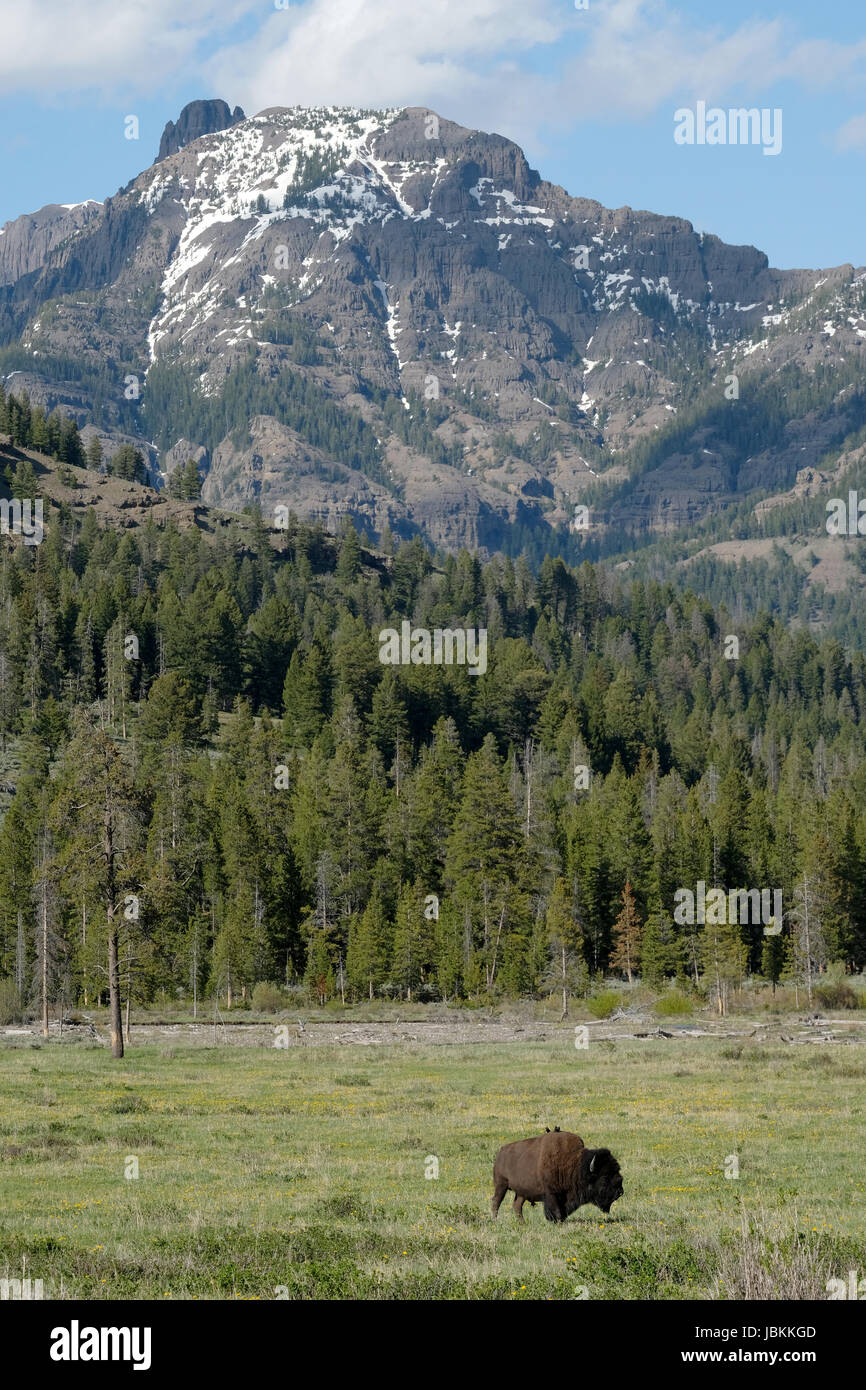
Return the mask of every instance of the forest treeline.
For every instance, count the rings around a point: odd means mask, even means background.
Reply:
[[[107,458],[99,437],[94,434],[85,449],[76,420],[57,409],[47,413],[42,406],[33,406],[26,390],[16,394],[6,392],[0,382],[0,435],[7,435],[13,447],[32,450],[46,455],[59,463],[58,476],[65,485],[76,486],[72,467],[86,467],[125,479],[143,482],[147,481],[147,467],[143,454],[131,444],[120,444]],[[8,481],[13,496],[24,498],[37,496],[38,488],[35,472],[30,459],[22,458]]]
[[[582,992],[602,972],[705,987],[720,1006],[748,973],[810,984],[829,964],[855,971],[866,965],[866,659],[829,640],[761,618],[745,626],[669,584],[633,582],[587,563],[575,570],[548,558],[534,576],[524,560],[432,557],[417,538],[377,560],[348,525],[338,540],[293,518],[277,539],[256,514],[215,537],[154,523],[121,532],[54,511],[39,547],[0,541],[0,741],[10,802],[0,832],[0,987],[26,1003],[73,1006],[113,995],[136,1002],[209,995],[237,1003],[258,981],[301,986],[315,999],[389,997],[456,1000]],[[407,619],[422,628],[487,628],[489,669],[480,676],[459,665],[381,665],[378,633]],[[783,923],[677,921],[674,894],[697,886],[782,891]]]

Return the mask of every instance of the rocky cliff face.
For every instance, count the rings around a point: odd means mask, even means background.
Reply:
[[[74,238],[101,213],[102,205],[91,200],[73,205],[49,205],[35,213],[22,216],[5,224],[0,230],[0,285],[11,285],[45,264],[55,250]]]
[[[235,508],[257,499],[267,514],[279,502],[334,524],[346,513],[369,530],[423,531],[435,544],[491,549],[534,533],[554,548],[568,533],[577,504],[591,502],[593,527],[672,531],[756,490],[786,486],[866,420],[858,382],[866,333],[866,273],[847,266],[818,272],[773,270],[760,252],[700,234],[685,220],[599,205],[544,181],[512,141],[455,125],[420,107],[396,111],[276,108],[244,120],[224,103],[193,103],[164,138],[159,160],[116,197],[67,223],[40,212],[32,246],[12,222],[0,238],[0,332],[34,389],[72,409],[83,425],[98,396],[103,426],[158,444],[165,470],[193,455],[207,468],[206,500]],[[77,364],[74,385],[63,379],[71,359]],[[130,377],[141,391],[129,400]]]
[[[224,100],[195,100],[184,107],[177,122],[168,121],[162,135],[156,162],[160,162],[200,137],[220,132],[244,119],[244,112],[237,106],[232,112]]]

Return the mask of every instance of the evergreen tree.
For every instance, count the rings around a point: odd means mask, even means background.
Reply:
[[[716,1008],[720,1015],[726,1014],[731,989],[739,986],[746,972],[748,951],[737,922],[728,920],[728,901],[717,908],[707,905],[706,922],[700,935],[700,957]]]
[[[390,933],[381,892],[377,884],[355,929],[350,933],[346,965],[348,978],[351,988],[361,997],[367,994],[371,1001],[386,979],[388,962],[393,957],[393,949],[390,942]]]
[[[324,639],[317,639],[303,654],[298,648],[292,655],[286,675],[283,692],[284,727],[287,739],[293,747],[309,746],[330,715],[332,684],[332,667]]]
[[[555,980],[561,992],[562,1005],[561,1020],[567,1017],[569,996],[585,986],[586,974],[582,959],[583,935],[573,907],[572,894],[566,881],[558,877],[553,886],[546,913],[546,931],[552,958],[551,983]]]
[[[101,904],[103,929],[107,939],[107,967],[112,1057],[121,1058],[124,1052],[121,1013],[119,940],[126,893],[134,893],[137,846],[140,834],[140,812],[136,790],[111,738],[78,714],[61,771],[58,816],[64,839],[63,858],[70,867],[79,856],[90,862],[90,889]]]
[[[97,472],[101,471],[104,458],[104,449],[98,436],[94,432],[89,441],[86,450],[86,466],[90,469]]]
[[[469,914],[472,925],[472,945],[477,952],[484,974],[485,989],[492,989],[501,955],[504,934],[519,922],[526,903],[521,901],[521,890],[529,872],[521,832],[509,791],[505,783],[492,736],[488,735],[479,751],[470,757],[464,778],[461,801],[448,847],[446,878],[457,900]]]
[[[197,501],[201,496],[202,484],[195,459],[188,459],[184,468],[181,483],[181,496],[184,500]]]
[[[411,1001],[418,993],[431,971],[433,951],[433,932],[431,923],[425,915],[423,885],[417,884],[406,887],[401,895],[396,908],[392,953],[392,978],[406,998]]]
[[[624,971],[630,984],[633,982],[633,973],[638,970],[641,958],[641,921],[637,911],[635,900],[630,881],[627,880],[622,893],[622,909],[616,920],[613,930],[614,947],[611,959],[611,967]]]

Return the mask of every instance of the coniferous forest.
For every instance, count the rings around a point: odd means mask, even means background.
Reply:
[[[54,1010],[108,1001],[109,988],[125,1004],[210,1001],[236,1007],[279,986],[314,1002],[395,999],[477,1002],[585,993],[605,974],[699,990],[720,1009],[745,978],[792,982],[808,992],[826,971],[860,971],[866,964],[866,660],[832,641],[761,618],[745,625],[671,585],[633,581],[597,566],[546,559],[534,575],[523,560],[431,556],[419,539],[372,553],[348,524],[339,539],[290,517],[287,531],[269,531],[256,513],[217,535],[148,523],[124,533],[59,508],[36,547],[3,540],[0,556],[0,741],[5,770],[0,838],[0,998],[8,1017],[21,1006]],[[407,619],[423,628],[486,628],[490,654],[484,675],[459,665],[381,665],[378,633]],[[782,929],[767,934],[760,922],[678,920],[675,894],[697,886],[782,890]]]

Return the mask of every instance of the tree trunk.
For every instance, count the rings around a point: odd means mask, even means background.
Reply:
[[[109,1008],[112,1057],[119,1060],[124,1055],[119,974],[119,942],[115,915],[116,907],[116,886],[114,836],[114,825],[109,794],[106,790],[103,825],[103,850],[106,862],[106,900],[108,940]]]
[[[503,905],[500,915],[494,947],[491,967],[489,973],[487,989],[491,989],[494,982],[497,960],[498,949],[501,937],[506,909]]]
[[[82,944],[83,952],[86,947],[86,901],[82,900]],[[83,996],[84,1007],[86,1008],[88,1004],[88,996],[87,977],[85,974]]]
[[[804,908],[805,930],[806,981],[808,1004],[812,1006],[812,969],[809,912],[809,890],[808,879],[804,873]]]
[[[192,980],[193,990],[193,1011],[194,1019],[197,1019],[197,927],[196,925],[193,943],[193,976]]]
[[[112,907],[109,921],[108,948],[109,998],[110,1030],[112,1057],[118,1059],[124,1056],[124,1046],[122,1028],[119,969],[118,933],[114,921]]]
[[[44,872],[41,887],[41,908],[42,928],[41,953],[42,951],[41,972],[42,1036],[47,1039],[49,1035],[48,1016],[48,933],[47,878]]]
[[[19,908],[17,914],[16,959],[16,987],[19,998],[23,998],[24,992],[25,969],[26,959],[24,931],[24,917],[23,910]]]
[[[566,956],[566,949],[564,944],[561,949],[561,973],[562,995],[562,1006],[561,1021],[565,1021],[568,1011],[567,977]]]

